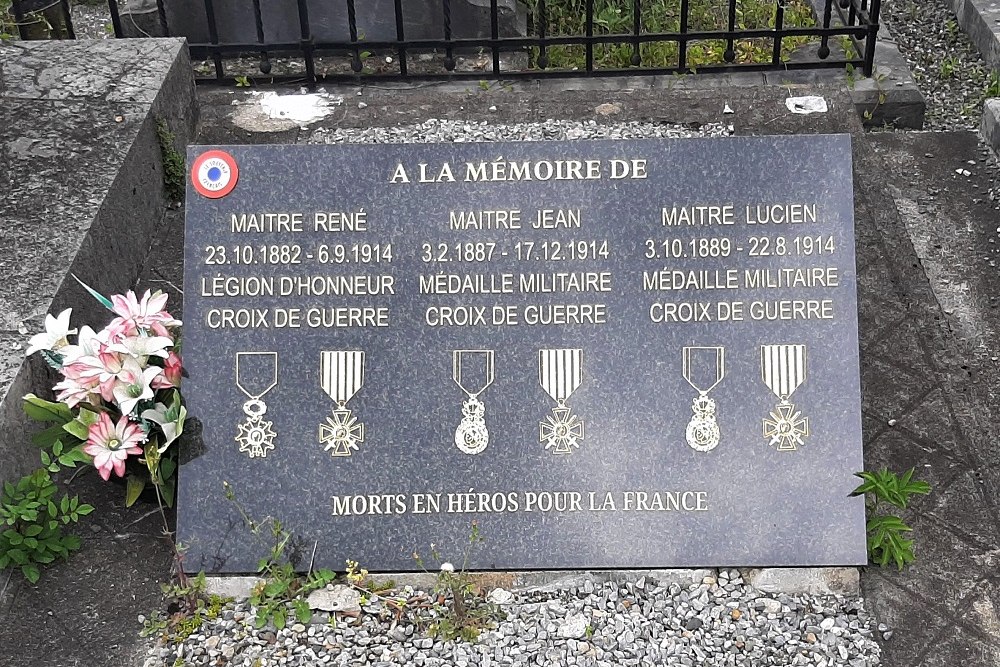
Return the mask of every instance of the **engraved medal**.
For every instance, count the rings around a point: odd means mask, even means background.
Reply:
[[[489,442],[489,432],[484,421],[485,405],[477,397],[490,386],[494,379],[494,350],[454,350],[453,355],[453,380],[468,395],[468,400],[463,402],[462,411],[463,417],[455,432],[454,441],[459,450],[466,454],[475,455],[484,451]],[[472,373],[470,367],[482,364],[483,372],[477,384],[469,386],[472,381],[469,377]]]
[[[277,352],[240,352],[236,354],[235,377],[235,384],[249,399],[243,405],[245,419],[243,423],[238,425],[238,432],[235,439],[240,445],[239,451],[245,453],[251,458],[266,457],[267,452],[274,449],[274,439],[276,435],[272,428],[272,422],[262,419],[267,411],[267,405],[261,398],[277,385]]]
[[[779,451],[794,451],[804,444],[804,438],[809,437],[809,427],[808,418],[801,416],[789,399],[793,392],[806,380],[806,345],[777,344],[779,345],[761,345],[761,364],[762,380],[781,401],[763,422],[763,437]]]
[[[568,454],[580,446],[580,441],[584,440],[584,422],[567,407],[565,402],[582,383],[582,349],[544,349],[539,351],[539,381],[541,386],[558,405],[552,409],[552,414],[539,423],[540,429],[540,442],[545,444],[545,448],[555,454]]]
[[[693,414],[686,427],[686,440],[690,447],[701,452],[709,452],[720,443],[720,430],[715,418],[716,404],[714,400],[708,397],[708,393],[722,381],[725,375],[725,351],[722,346],[714,347],[683,347],[682,352],[682,374],[685,379],[699,394],[693,401]]]
[[[359,444],[364,442],[364,424],[358,421],[346,405],[362,386],[364,381],[365,352],[361,351],[321,351],[320,385],[335,403],[331,416],[319,425],[318,437],[325,450],[335,457],[347,457],[359,449]]]

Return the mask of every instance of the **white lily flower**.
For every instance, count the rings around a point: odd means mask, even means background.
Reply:
[[[158,424],[163,432],[165,440],[157,449],[160,454],[164,453],[168,449],[169,445],[181,435],[186,415],[186,407],[180,406],[179,413],[175,419],[171,419],[167,414],[169,409],[164,403],[157,402],[153,408],[143,411],[141,417],[146,420],[154,422]]]
[[[36,352],[44,350],[57,350],[68,345],[68,335],[77,333],[77,329],[70,329],[69,326],[72,308],[62,311],[56,318],[47,313],[45,321],[45,332],[37,334],[30,339],[26,355],[30,355]]]
[[[96,357],[100,349],[100,345],[107,343],[105,338],[96,334],[91,327],[85,325],[80,328],[76,344],[70,344],[63,347],[60,351],[64,359],[64,365],[71,363],[83,357]]]
[[[140,359],[144,359],[150,356],[156,356],[167,359],[168,353],[165,349],[173,344],[173,340],[169,338],[160,336],[128,336],[108,346],[108,350],[131,355]]]
[[[151,384],[152,380],[163,371],[160,367],[152,366],[143,369],[136,360],[127,357],[122,365],[122,369],[117,375],[113,390],[113,395],[120,408],[123,415],[128,415],[132,413],[138,402],[152,398],[154,394]]]

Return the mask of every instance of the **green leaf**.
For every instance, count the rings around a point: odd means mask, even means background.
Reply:
[[[172,480],[169,482],[164,482],[160,488],[164,503],[169,507],[173,507],[176,483]]]
[[[33,394],[29,393],[23,397],[23,408],[26,415],[33,420],[43,422],[49,422],[64,423],[74,419],[72,412],[65,404],[44,400]]]
[[[22,545],[24,538],[19,532],[12,531],[5,531],[5,535],[8,539],[9,543],[14,546]]]
[[[65,494],[60,501],[60,509],[61,513],[66,514],[69,510],[69,497]]]
[[[96,509],[92,505],[88,504],[81,504],[77,509],[77,513],[81,515],[88,515]]]
[[[62,438],[67,435],[61,423],[49,427],[37,433],[32,436],[32,443],[37,446],[42,447],[54,447],[54,445],[59,444]]]
[[[145,486],[147,480],[143,477],[133,474],[127,476],[126,497],[126,506],[130,507],[137,501]]]
[[[40,572],[37,566],[31,563],[22,565],[21,570],[23,575],[29,582],[33,584],[37,582],[40,576]]]
[[[97,300],[109,310],[113,310],[113,305],[111,301],[93,289],[78,278],[75,274],[71,274],[75,280]]]
[[[52,461],[51,456],[44,450],[40,452],[40,458],[43,466],[47,468],[49,467]]]
[[[81,441],[87,440],[89,436],[89,428],[81,422],[77,420],[72,420],[63,425],[63,429]]]
[[[266,624],[267,620],[264,614],[259,612],[255,619],[255,629],[259,629],[263,628]]]
[[[7,551],[7,553],[11,560],[18,565],[25,565],[28,561],[27,557],[24,551],[20,549],[11,549]]]
[[[84,425],[88,427],[98,422],[100,417],[100,411],[84,409],[80,409],[77,419]]]
[[[78,536],[72,535],[66,535],[62,540],[62,546],[66,549],[70,551],[76,550],[80,548],[80,540]]]
[[[276,597],[287,590],[287,583],[282,581],[269,581],[264,588],[264,595],[268,597]]]
[[[24,534],[28,537],[34,537],[38,535],[42,532],[43,528],[41,525],[35,524],[29,526],[25,529]]]
[[[312,616],[312,612],[307,601],[301,598],[297,598],[293,603],[295,611],[296,618],[300,623],[305,624],[311,620]]]
[[[282,630],[286,625],[286,614],[284,608],[279,608],[274,611],[273,617],[273,621],[275,626],[278,630]]]
[[[63,450],[63,445],[61,441],[58,440],[51,444],[53,456],[58,457],[62,454]]]

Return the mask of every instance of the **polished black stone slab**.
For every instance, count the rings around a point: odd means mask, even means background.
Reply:
[[[187,547],[186,567],[214,572],[253,572],[270,536],[253,536],[222,489],[228,481],[249,517],[278,517],[293,533],[298,564],[338,568],[350,557],[373,571],[417,569],[411,555],[434,543],[446,557],[459,559],[474,520],[485,538],[470,564],[483,569],[621,568],[714,566],[857,565],[866,563],[863,501],[848,497],[862,463],[851,152],[848,135],[670,140],[354,146],[261,146],[191,147],[188,159],[209,194],[239,173],[230,193],[214,199],[198,194],[189,176],[185,260],[184,393],[192,420],[179,476],[178,540]],[[236,166],[204,161],[208,150],[223,150]]]

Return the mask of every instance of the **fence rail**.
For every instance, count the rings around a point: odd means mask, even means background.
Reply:
[[[252,61],[255,70],[276,80],[298,79],[313,83],[321,81],[500,79],[640,75],[852,67],[871,77],[879,25],[880,0],[811,0],[811,20],[795,25],[789,18],[793,0],[600,0],[601,9],[617,6],[615,25],[595,14],[595,0],[489,0],[488,8],[463,0],[275,0],[225,0],[154,0],[150,0],[141,34],[186,36],[194,59],[210,63],[206,77],[223,80],[247,74],[246,61]],[[73,36],[68,0],[13,0],[13,12],[19,28],[33,12],[62,8],[69,37]],[[109,0],[110,18],[116,37],[136,36],[134,4]],[[568,5],[583,9],[582,22],[570,33],[553,19],[556,9]],[[745,2],[764,6],[770,18],[765,25],[740,26]],[[676,8],[675,24],[651,30],[650,8]],[[721,27],[704,25],[702,10],[709,5],[718,10]],[[299,63],[296,71],[274,67],[277,58]],[[366,30],[375,20],[380,28],[372,39],[366,38]],[[424,28],[414,29],[413,11],[420,11]],[[707,46],[716,49],[714,62],[704,57]],[[384,12],[373,19],[372,8],[378,5]],[[468,12],[479,11],[470,25]],[[322,19],[310,22],[310,11]]]

